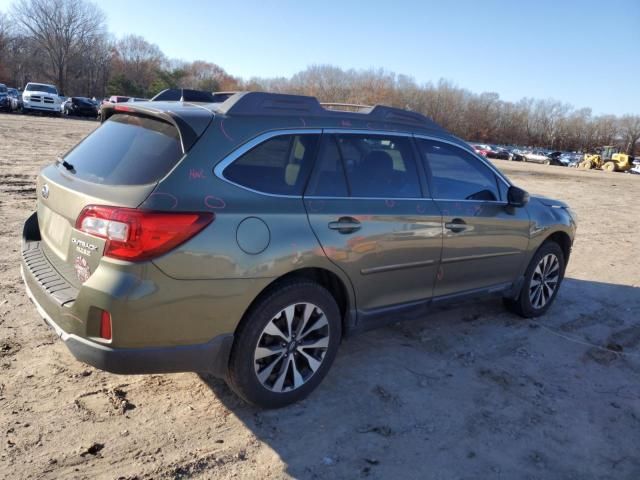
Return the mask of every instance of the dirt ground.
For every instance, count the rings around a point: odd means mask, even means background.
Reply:
[[[259,411],[240,402],[221,381],[192,374],[119,376],[101,372],[75,361],[60,340],[46,327],[25,295],[19,272],[20,235],[23,222],[35,206],[35,174],[98,125],[91,121],[0,115],[0,471],[5,478],[280,478],[587,479],[640,479],[640,214],[640,176],[586,172],[559,167],[495,161],[511,178],[527,190],[568,201],[579,216],[578,235],[564,284],[551,311],[537,321],[526,321],[505,312],[499,299],[488,299],[434,312],[427,318],[378,330],[346,340],[330,373],[318,390],[304,402],[278,411]]]

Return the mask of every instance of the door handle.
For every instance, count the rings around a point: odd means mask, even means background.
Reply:
[[[335,221],[329,222],[328,227],[329,229],[336,230],[340,233],[345,234],[353,233],[361,228],[360,222],[356,219],[352,217],[342,217]]]
[[[459,218],[455,218],[457,219],[454,219],[450,222],[445,223],[445,228],[455,233],[463,232],[463,231],[467,230],[468,227],[465,221]]]

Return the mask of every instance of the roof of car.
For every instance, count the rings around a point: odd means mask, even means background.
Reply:
[[[332,128],[368,131],[394,131],[437,136],[469,149],[467,144],[451,134],[430,119],[420,113],[381,105],[371,106],[357,106],[359,111],[346,111],[324,108],[316,97],[260,92],[230,92],[231,96],[223,102],[206,103],[182,101],[152,101],[110,105],[104,104],[103,109],[107,118],[112,113],[136,112],[161,118],[176,125],[181,132],[186,151],[216,115],[225,118],[263,117],[280,117],[287,123],[289,119],[295,119],[295,126],[322,128]],[[278,122],[281,127],[284,122]]]
[[[325,108],[316,97],[262,92],[239,92],[231,95],[228,99],[214,107],[214,111],[223,115],[234,116],[295,116],[312,117],[365,120],[369,122],[377,122],[422,128],[442,132],[446,132],[443,128],[427,117],[417,112],[380,105],[370,106],[349,104],[348,107],[357,107],[355,112],[353,108],[341,110],[332,107],[343,104],[327,104],[329,108]]]

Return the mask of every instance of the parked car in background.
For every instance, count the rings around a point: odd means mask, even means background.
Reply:
[[[80,361],[120,374],[195,371],[222,376],[244,400],[264,408],[282,407],[310,395],[330,369],[343,336],[406,318],[423,318],[429,306],[479,295],[499,294],[508,309],[526,318],[542,316],[552,305],[561,286],[576,230],[575,217],[565,202],[528,195],[467,145],[421,114],[379,105],[358,113],[325,109],[314,97],[244,91],[222,102],[196,105],[173,101],[106,107],[114,110],[111,119],[37,176],[37,210],[24,223],[21,267],[27,293],[44,319]],[[194,181],[193,171],[208,172],[206,181]],[[222,122],[234,126],[230,137]]]
[[[511,155],[511,160],[514,161],[524,161],[524,157],[520,148],[514,147],[508,147],[507,149]]]
[[[20,91],[15,88],[8,88],[8,95],[12,100],[12,107],[13,111],[18,111],[22,110],[22,96]]]
[[[0,111],[11,112],[12,110],[11,104],[11,100],[8,94],[8,89],[5,84],[0,84]]]
[[[128,101],[126,102],[145,102],[150,100],[146,98],[133,97],[130,97]]]
[[[572,152],[564,152],[558,157],[558,161],[562,163],[564,166],[571,167],[577,167],[578,163],[583,160],[583,154]]]
[[[491,148],[487,155],[489,159],[490,158],[506,160],[512,160],[512,154],[507,149],[500,147],[494,146],[490,146]]]
[[[522,154],[524,158],[523,162],[528,162],[549,165],[563,166],[563,164],[556,159],[550,157],[548,153],[542,150],[533,150],[531,151],[525,152]]]
[[[476,144],[471,144],[471,146],[477,154],[482,155],[482,156],[487,157],[491,149],[488,145]]]
[[[98,114],[98,109],[91,99],[84,97],[71,97],[65,101],[62,107],[62,111],[65,116],[79,116],[96,118]]]
[[[109,103],[114,103],[112,104],[119,103],[127,102],[129,101],[131,97],[125,96],[112,96],[106,101]]]
[[[112,106],[119,103],[124,103],[129,101],[131,97],[114,95],[103,101],[100,106],[98,113],[98,117],[102,123],[105,119],[103,112],[103,107],[107,106],[108,107]]]
[[[25,87],[22,97],[23,103],[23,113],[38,112],[52,113],[57,116],[61,116],[61,109],[62,99],[55,85],[30,82]]]

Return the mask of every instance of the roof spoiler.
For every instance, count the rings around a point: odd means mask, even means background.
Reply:
[[[334,116],[339,115],[365,117],[369,121],[376,121],[411,124],[434,129],[443,130],[440,126],[427,117],[417,112],[379,105],[371,107],[360,105],[348,105],[352,107],[358,107],[356,111],[344,111],[330,108],[341,104],[327,104],[329,108],[325,108],[315,97],[307,96],[272,93],[260,92],[242,92],[231,96],[217,107],[216,111],[224,115],[237,116],[243,115],[322,116]]]
[[[117,104],[104,104],[101,109],[104,121],[114,114],[121,113],[125,113],[155,118],[166,122],[176,127],[179,133],[182,147],[184,153],[188,152],[198,139],[204,132],[212,120],[214,116],[213,112],[200,106],[173,102],[143,102],[133,103],[126,102]]]

